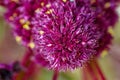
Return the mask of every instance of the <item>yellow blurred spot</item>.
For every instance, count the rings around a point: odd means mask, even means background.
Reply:
[[[17,13],[15,13],[14,12],[13,17],[16,17],[17,15]]]
[[[30,22],[28,21],[26,21],[25,24],[30,25]]]
[[[40,8],[39,8],[34,11],[37,13],[41,12],[40,11]]]
[[[23,24],[25,23],[25,20],[24,19],[20,19],[20,23]]]
[[[105,57],[108,53],[107,49],[106,51],[105,49],[103,52],[102,50],[101,57]]]
[[[110,28],[109,26],[108,31],[113,37],[114,33],[113,28],[111,27]]]
[[[67,0],[62,0],[63,2],[67,2]]]
[[[30,30],[30,28],[28,24],[24,24],[23,27],[24,29],[29,30]]]
[[[44,6],[44,2],[41,2],[40,5],[43,6]]]
[[[95,3],[97,1],[95,0],[91,0],[91,4]]]
[[[20,1],[18,0],[10,0],[17,3]]]
[[[52,9],[48,10],[47,9],[46,14],[51,14],[52,13]]]
[[[47,8],[51,8],[49,7],[52,5],[48,4],[46,6]]]
[[[28,45],[32,50],[35,46],[36,45],[32,42],[31,41]]]
[[[50,14],[50,11],[46,11],[46,14]]]
[[[30,30],[30,25],[29,27],[30,23],[29,21],[26,21],[24,25],[23,26],[24,29],[29,30]],[[21,22],[24,22],[24,20],[21,20]]]
[[[18,43],[21,42],[22,38],[23,37],[17,36],[16,35],[15,39]]]
[[[39,31],[40,35],[43,35],[44,33],[45,32],[41,30]]]
[[[109,8],[111,6],[110,2],[107,2],[104,6],[105,8]]]
[[[17,15],[17,13],[13,13],[13,15],[9,17],[9,20],[13,21],[14,19]]]
[[[13,21],[14,19],[13,15],[12,17],[11,15],[9,18],[10,21]]]

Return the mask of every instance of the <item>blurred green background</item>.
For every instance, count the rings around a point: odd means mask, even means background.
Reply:
[[[24,47],[21,46],[16,43],[12,34],[12,32],[9,25],[8,24],[4,19],[3,12],[4,14],[5,9],[1,7],[0,8],[0,63],[9,63],[7,64],[14,62],[16,60],[21,60],[22,56],[23,58],[24,52],[25,52]],[[119,69],[120,65],[120,20],[118,23],[117,21],[115,28],[113,29],[113,33],[114,39],[112,45],[111,44],[110,49],[107,55],[103,57],[99,58],[99,62],[102,69],[104,73],[107,78],[107,80],[120,80],[120,67]],[[81,72],[82,68],[71,72],[67,72],[63,73],[65,72],[60,73],[59,80],[81,80]],[[54,72],[45,69],[42,69],[38,70],[34,77],[35,78],[30,80],[51,80],[53,73]],[[117,9],[118,13],[120,13],[120,9],[119,8]]]

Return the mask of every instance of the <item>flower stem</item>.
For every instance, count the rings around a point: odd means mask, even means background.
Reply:
[[[101,70],[99,65],[96,59],[93,59],[95,60],[91,60],[88,64],[87,62],[86,65],[84,69],[83,70],[83,80],[106,80],[106,77],[105,79],[103,72],[102,74],[102,70]]]
[[[4,5],[3,4],[3,0],[0,0],[0,6]]]
[[[31,57],[33,56],[32,50],[31,49],[27,49],[25,56],[22,61],[21,63],[24,69],[24,71],[23,69],[20,73],[16,74],[14,79],[17,80],[29,80],[30,77],[34,74],[35,68],[35,63],[31,61]]]
[[[81,71],[83,71],[83,80],[88,80],[89,76],[88,72],[85,68]]]
[[[106,80],[104,74],[103,74],[101,69],[100,68],[99,63],[98,65],[97,59],[94,63],[97,69],[100,76],[101,80]]]
[[[53,75],[53,79],[51,80],[57,80],[58,78],[58,73],[60,73],[56,70],[55,70]]]

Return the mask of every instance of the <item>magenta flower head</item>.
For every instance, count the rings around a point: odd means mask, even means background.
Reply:
[[[105,1],[98,1],[94,3],[90,4],[90,0],[3,0],[2,5],[6,7],[7,9],[5,16],[7,20],[11,25],[13,30],[14,35],[17,41],[20,42],[25,46],[32,48],[35,54],[34,59],[34,60],[42,66],[44,66],[48,68],[48,69],[63,70],[74,69],[78,67],[80,67],[92,57],[97,56],[101,53],[100,52],[107,48],[111,41],[111,36],[107,31],[106,27],[110,26],[112,22],[113,19],[107,21],[107,16],[103,15],[99,17],[100,13],[104,10],[107,11],[108,9],[107,10],[102,7],[103,4],[104,6]],[[113,10],[115,8],[115,4],[109,9]]]
[[[118,16],[116,10],[117,5],[118,7],[119,0],[91,0],[92,7],[96,10],[97,17],[96,22],[100,25],[98,26],[103,26],[107,28],[111,26],[114,26],[115,24],[118,20]]]
[[[33,49],[36,54],[35,55],[35,61],[39,63],[39,64],[48,68],[48,69],[59,70],[66,70],[70,69],[71,70],[81,66],[92,57],[99,54],[103,49],[107,48],[107,47],[111,40],[111,37],[109,33],[102,27],[97,27],[94,21],[96,16],[95,11],[90,8],[89,1],[85,0],[56,0],[52,1],[52,0],[51,1],[40,3],[43,4],[47,4],[42,7],[43,8],[38,8],[35,13],[34,17],[32,19],[31,23],[34,27],[32,29],[32,38],[35,45],[34,49]]]
[[[32,0],[4,0],[4,5],[7,9],[7,11],[5,15],[5,16],[7,20],[11,25],[13,30],[14,35],[17,41],[21,43],[25,46],[27,46],[31,39],[31,27],[32,27],[30,22],[31,20],[31,16],[32,16],[34,11],[33,11],[36,6],[34,3],[36,2]]]

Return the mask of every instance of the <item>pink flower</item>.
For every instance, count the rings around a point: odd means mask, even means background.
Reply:
[[[57,1],[48,1],[48,4],[46,5],[42,8],[39,8],[37,9],[41,9],[36,12],[34,17],[33,17],[31,22],[34,27],[32,29],[32,35],[33,41],[35,44],[35,48],[33,49],[35,54],[35,59],[39,64],[48,68],[48,69],[59,70],[66,70],[71,69],[71,70],[82,66],[87,60],[88,62],[90,58],[96,55],[99,55],[102,50],[106,48],[107,48],[108,44],[110,44],[111,40],[111,36],[110,35],[105,28],[101,27],[98,27],[96,23],[94,22],[96,17],[96,15],[94,11],[90,8],[89,1],[87,2],[88,1],[85,2],[81,0],[73,1],[66,1],[66,2],[59,0],[55,0]]]

